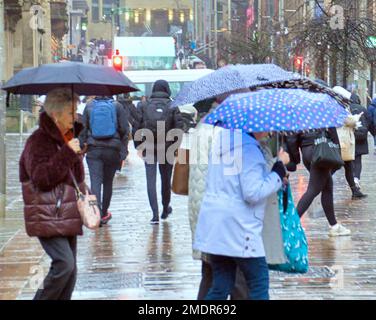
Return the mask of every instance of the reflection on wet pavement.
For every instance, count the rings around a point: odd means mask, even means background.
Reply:
[[[84,236],[79,238],[78,247],[78,280],[73,299],[195,299],[200,279],[201,263],[191,258],[191,236],[187,213],[187,197],[173,195],[172,199],[173,213],[168,219],[155,226],[149,224],[151,215],[147,198],[145,177],[143,163],[132,150],[130,159],[121,176],[116,177],[114,184],[114,193],[111,208],[113,218],[108,225],[95,232],[86,230]],[[311,270],[304,276],[271,271],[271,299],[376,299],[376,234],[376,209],[376,186],[373,174],[376,155],[364,156],[362,183],[364,192],[368,193],[369,197],[363,200],[351,201],[351,193],[346,183],[343,170],[335,174],[335,207],[338,219],[353,232],[352,237],[328,238],[328,227],[325,217],[320,214],[306,214],[302,221],[309,241]],[[18,158],[22,148],[18,136],[7,136],[8,184],[7,217],[0,220],[0,299],[31,299],[35,290],[35,286],[49,267],[49,259],[44,253],[37,240],[28,238],[24,232],[22,212],[22,202],[18,180]],[[292,184],[296,200],[304,193],[307,183],[307,176],[304,169],[300,168],[298,173],[292,174]]]

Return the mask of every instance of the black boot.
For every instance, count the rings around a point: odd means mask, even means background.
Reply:
[[[169,206],[168,208],[164,208],[163,212],[161,216],[161,219],[167,219],[167,218],[172,212],[172,207]]]
[[[153,217],[151,221],[149,222],[152,224],[159,224],[159,218],[158,213],[153,213]]]
[[[362,193],[358,187],[354,186],[355,187],[351,187],[352,193],[352,197],[353,201],[355,199],[359,199],[366,198],[367,196],[367,195]]]

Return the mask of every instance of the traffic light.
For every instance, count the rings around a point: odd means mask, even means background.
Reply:
[[[112,56],[112,64],[113,68],[117,71],[123,71],[123,57],[119,54],[119,50],[118,49],[115,51],[115,55]]]
[[[301,71],[303,66],[303,57],[301,56],[295,56],[294,59],[294,66],[297,71]]]
[[[87,18],[83,18],[85,17],[81,18],[81,30],[83,31],[87,31],[87,26],[88,22]]]

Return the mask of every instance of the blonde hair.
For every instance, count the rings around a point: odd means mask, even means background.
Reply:
[[[48,92],[45,103],[44,104],[44,108],[47,113],[47,114],[51,114],[51,112],[59,112],[59,113],[63,112],[66,107],[72,106],[72,102],[77,106],[78,101],[79,103],[79,97],[77,94],[73,93],[71,89],[69,88],[57,88]]]

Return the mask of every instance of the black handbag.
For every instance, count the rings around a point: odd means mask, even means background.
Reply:
[[[342,159],[339,144],[334,143],[329,137],[328,138],[324,132],[323,135],[314,141],[314,147],[312,161],[312,165],[319,168],[337,170],[341,168],[344,165],[344,161]]]

